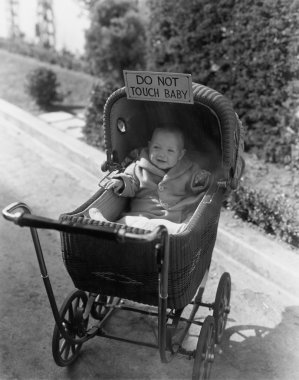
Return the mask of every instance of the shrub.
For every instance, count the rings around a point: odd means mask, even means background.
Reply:
[[[91,145],[103,149],[105,148],[104,143],[103,116],[103,110],[107,99],[118,87],[116,83],[113,79],[109,79],[104,82],[102,81],[95,82],[93,86],[90,95],[89,101],[85,111],[85,126],[83,129],[83,133],[85,137],[86,142]]]
[[[299,44],[296,38],[299,22],[298,1],[280,0],[267,0],[263,1],[253,0],[210,0],[175,1],[167,0],[150,0],[151,14],[148,40],[149,46],[150,69],[162,71],[190,72],[194,80],[222,92],[232,100],[234,107],[247,129],[245,147],[247,151],[255,148],[260,157],[266,158],[265,153],[272,157],[273,145],[280,145],[287,127],[291,127],[297,133],[293,118],[295,102],[292,96],[290,84],[298,75],[298,64],[297,59]],[[283,153],[276,152],[276,159],[283,161]],[[270,137],[274,142],[265,146]]]
[[[120,84],[123,83],[123,69],[141,69],[145,64],[145,43],[146,37],[144,23],[140,18],[140,16],[133,2],[129,0],[105,0],[103,1],[98,1],[92,9],[91,16],[91,25],[86,34],[86,54],[87,60],[90,64],[92,74],[101,76],[106,74],[116,79]]]
[[[27,75],[25,87],[30,96],[36,101],[36,103],[42,107],[50,106],[54,101],[62,101],[63,96],[57,92],[57,88],[60,84],[58,83],[56,73],[50,69],[44,67],[40,67],[33,70]]]
[[[282,196],[279,196],[272,198],[260,191],[245,187],[241,185],[238,190],[230,194],[224,206],[231,210],[244,221],[250,222],[262,228],[266,233],[274,235],[284,241],[294,246],[299,247],[299,224],[296,220],[295,214],[293,209]]]

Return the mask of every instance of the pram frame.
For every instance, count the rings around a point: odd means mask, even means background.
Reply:
[[[28,206],[21,201],[8,206],[2,211],[4,218],[20,226],[30,227],[32,237],[41,274],[56,324],[55,330],[63,337],[70,347],[79,347],[74,353],[70,360],[63,361],[58,351],[58,358],[53,355],[57,364],[62,366],[71,364],[77,357],[82,344],[97,335],[104,337],[159,349],[160,357],[162,362],[169,362],[177,352],[195,358],[193,370],[193,379],[198,378],[201,365],[204,361],[204,377],[209,376],[207,371],[214,359],[214,342],[219,343],[224,329],[229,311],[230,293],[230,277],[228,273],[224,273],[219,282],[215,301],[211,303],[202,303],[202,297],[206,282],[211,259],[207,261],[204,274],[200,279],[199,287],[192,301],[186,302],[194,305],[188,319],[182,317],[182,313],[186,303],[167,311],[168,290],[169,258],[169,238],[166,228],[161,226],[154,231],[141,234],[130,231],[125,228],[120,228],[98,224],[94,225],[81,223],[75,220],[55,220],[32,215]],[[63,323],[62,309],[58,310],[54,294],[45,263],[37,229],[51,229],[59,231],[64,234],[77,235],[81,234],[95,238],[99,237],[122,243],[133,241],[138,242],[151,241],[155,242],[155,254],[158,266],[158,298],[157,313],[149,312],[123,306],[120,299],[110,301],[104,306],[109,310],[96,325],[89,329],[85,328],[85,322],[87,321],[97,294],[90,292],[88,299],[80,316],[82,320],[79,334],[71,336]],[[219,124],[221,119],[225,126],[223,130],[219,127],[221,146],[221,171],[205,195],[201,203],[213,205],[214,196],[218,208],[225,192],[237,185],[237,158],[240,146],[239,142],[241,134],[237,117],[228,101],[218,93],[204,86],[194,84],[193,89],[196,102],[207,108],[216,118]],[[158,316],[158,345],[131,340],[107,334],[102,328],[114,311],[119,309],[128,310]],[[184,349],[182,343],[192,323],[202,327],[199,337],[196,350],[189,351]],[[107,150],[107,161],[104,167],[112,172],[119,164],[109,141],[109,135],[106,130],[105,139]],[[109,110],[115,99],[125,97],[124,89],[119,89],[107,100],[104,115],[104,123],[109,124]],[[200,306],[213,310],[213,316],[208,316],[202,323],[194,320],[195,314]],[[179,321],[186,322],[186,326],[176,341],[174,339]],[[72,293],[71,297],[78,297],[88,291],[75,286],[79,289]],[[215,218],[214,224],[215,229],[219,218]],[[216,239],[216,231],[212,240]]]
[[[198,350],[188,351],[182,347],[182,343],[189,330],[191,324],[196,324],[200,326],[205,326],[205,322],[209,322],[211,326],[214,325],[214,318],[209,316],[204,322],[194,320],[195,314],[200,306],[206,307],[210,309],[214,309],[214,304],[201,303],[202,296],[207,278],[208,270],[198,289],[197,295],[192,302],[193,308],[188,319],[180,317],[184,309],[167,312],[168,282],[169,251],[168,242],[168,234],[167,230],[164,226],[160,226],[153,231],[148,233],[143,236],[144,240],[158,239],[160,242],[156,244],[157,251],[156,254],[159,266],[159,295],[158,312],[148,312],[141,309],[126,307],[119,307],[120,299],[118,299],[114,305],[106,305],[110,310],[98,324],[86,331],[84,336],[76,339],[69,335],[64,327],[61,313],[58,309],[55,297],[44,258],[37,229],[49,229],[62,232],[83,233],[92,236],[98,236],[102,234],[108,239],[117,239],[120,243],[129,240],[136,239],[141,242],[140,236],[120,230],[116,232],[112,232],[103,226],[100,227],[65,224],[55,220],[34,215],[33,216],[30,209],[24,202],[15,202],[3,209],[2,213],[5,219],[21,227],[29,227],[30,229],[40,271],[52,311],[55,322],[61,336],[71,345],[80,345],[96,336],[101,336],[107,338],[158,349],[161,361],[167,364],[178,353],[191,357],[198,356],[197,361],[197,367],[199,366],[193,378],[197,378],[199,372],[201,361],[204,359],[196,354]],[[106,333],[102,328],[114,310],[119,308],[143,314],[154,315],[158,317],[158,343],[157,345],[124,338]],[[180,335],[179,340],[174,343],[172,340],[177,330],[177,326],[180,321],[186,322],[186,326]],[[214,359],[214,354],[209,352],[205,359],[208,363],[209,369]],[[91,305],[89,305],[84,312],[83,318],[87,320],[90,312]],[[214,341],[214,336],[211,336],[211,341],[208,348],[213,351]],[[95,295],[90,293],[89,300],[94,300]],[[171,327],[167,322],[168,318],[173,321]],[[63,364],[56,362],[59,365],[68,365],[71,363]]]

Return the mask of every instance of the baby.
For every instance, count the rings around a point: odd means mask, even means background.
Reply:
[[[117,195],[131,198],[130,210],[117,222],[140,228],[151,229],[160,224],[166,225],[170,233],[178,233],[178,223],[182,223],[196,204],[198,204],[209,184],[210,173],[202,169],[195,163],[189,160],[185,155],[186,151],[184,147],[184,137],[181,129],[167,127],[155,129],[148,147],[142,149],[138,159],[127,167],[124,172],[116,175],[106,184],[105,188],[113,190]],[[90,217],[96,220],[105,220],[99,210],[92,207],[89,211]]]

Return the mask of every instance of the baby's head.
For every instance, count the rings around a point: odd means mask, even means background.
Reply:
[[[149,143],[149,156],[150,160],[154,165],[163,170],[167,170],[175,166],[179,160],[183,157],[185,153],[184,144],[184,138],[183,134],[181,130],[175,127],[167,127],[165,128],[156,128],[153,133],[151,141]]]

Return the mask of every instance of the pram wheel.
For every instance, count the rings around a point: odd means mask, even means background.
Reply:
[[[61,333],[56,323],[52,340],[52,353],[55,361],[58,366],[67,366],[74,362],[77,358],[80,350],[84,341],[86,341],[86,332],[88,321],[88,317],[84,322],[83,317],[84,310],[87,302],[87,296],[85,292],[80,290],[73,290],[65,300],[59,312],[63,327],[66,335],[70,337],[70,340],[66,339]],[[77,341],[73,343],[72,338]]]
[[[192,380],[204,379],[208,379],[210,375],[211,369],[214,359],[215,330],[215,322],[213,316],[207,316],[204,321],[203,325],[202,325],[196,348],[192,376]]]
[[[218,285],[215,299],[213,315],[215,320],[215,343],[220,344],[225,328],[227,321],[228,315],[230,311],[230,306],[231,284],[231,278],[229,272],[224,272],[221,277]]]
[[[113,299],[113,297],[110,297],[98,294],[93,304],[90,312],[92,317],[97,320],[102,320],[107,313],[109,309],[106,306],[107,303],[112,303]]]

